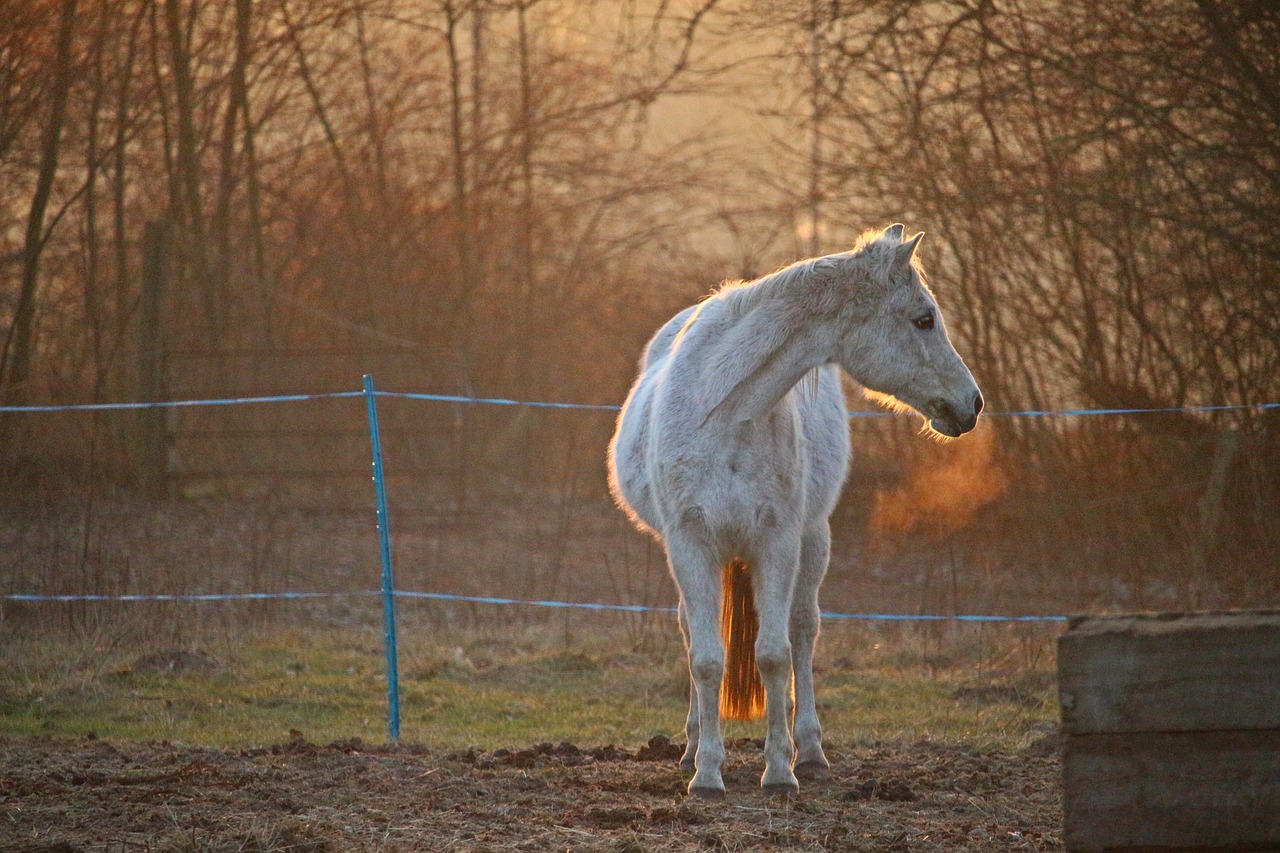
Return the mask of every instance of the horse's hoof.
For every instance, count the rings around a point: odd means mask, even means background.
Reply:
[[[793,770],[797,778],[802,781],[809,781],[824,780],[830,776],[830,765],[826,762],[818,760],[807,760],[796,765]]]
[[[722,788],[700,787],[690,787],[688,791],[690,796],[706,800],[723,800],[725,796],[725,790]]]
[[[762,790],[767,797],[774,798],[794,798],[798,796],[799,792],[799,784],[783,783],[770,784],[762,785]]]
[[[680,770],[687,773],[692,773],[696,772],[695,760],[692,758],[681,760],[679,764]]]

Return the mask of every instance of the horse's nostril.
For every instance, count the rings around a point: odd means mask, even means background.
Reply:
[[[980,415],[984,407],[984,401],[980,392],[976,392],[974,400],[974,407],[973,409],[975,418]]]

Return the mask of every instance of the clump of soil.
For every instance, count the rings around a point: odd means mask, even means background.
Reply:
[[[682,758],[686,744],[673,742],[665,735],[659,734],[650,739],[647,744],[639,749],[636,755],[636,760],[643,761],[678,761]]]
[[[515,850],[683,851],[772,849],[946,851],[1061,850],[1058,755],[1042,750],[1020,753],[984,752],[928,741],[912,744],[830,745],[831,776],[804,785],[798,798],[769,799],[757,787],[762,766],[758,738],[729,743],[724,802],[687,799],[677,762],[685,745],[659,735],[638,749],[543,743],[528,748],[442,752],[416,745],[377,745],[351,739],[318,746],[295,730],[288,742],[261,749],[222,750],[163,743],[114,743],[104,740],[0,739],[0,853],[36,850],[70,853],[123,849],[178,853],[196,850],[310,851]]]

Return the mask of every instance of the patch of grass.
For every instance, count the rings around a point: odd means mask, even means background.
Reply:
[[[386,688],[381,636],[367,627],[320,630],[291,628],[264,631],[222,643],[217,656],[198,649],[125,651],[78,640],[35,635],[15,636],[0,653],[0,735],[103,736],[250,748],[288,741],[296,731],[317,744],[356,737],[375,743],[386,739]],[[546,741],[637,746],[658,732],[682,738],[688,687],[683,651],[676,635],[636,652],[617,634],[583,632],[568,642],[532,628],[524,634],[495,640],[482,637],[401,639],[402,740],[446,749],[515,747]],[[818,672],[819,707],[828,741],[850,743],[931,738],[983,747],[1016,747],[1036,736],[1035,725],[1057,719],[1052,673],[1046,666],[1023,666],[1018,642],[990,643],[977,653],[960,634],[946,642],[949,662],[941,667],[910,634],[887,635],[862,629],[837,629],[824,638]],[[763,722],[726,724],[727,737],[763,737]]]

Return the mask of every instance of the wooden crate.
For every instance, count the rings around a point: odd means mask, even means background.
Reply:
[[[1064,762],[1065,841],[1068,851],[1187,851],[1280,851],[1280,610],[1076,617],[1058,643],[1059,686],[1065,739]]]

